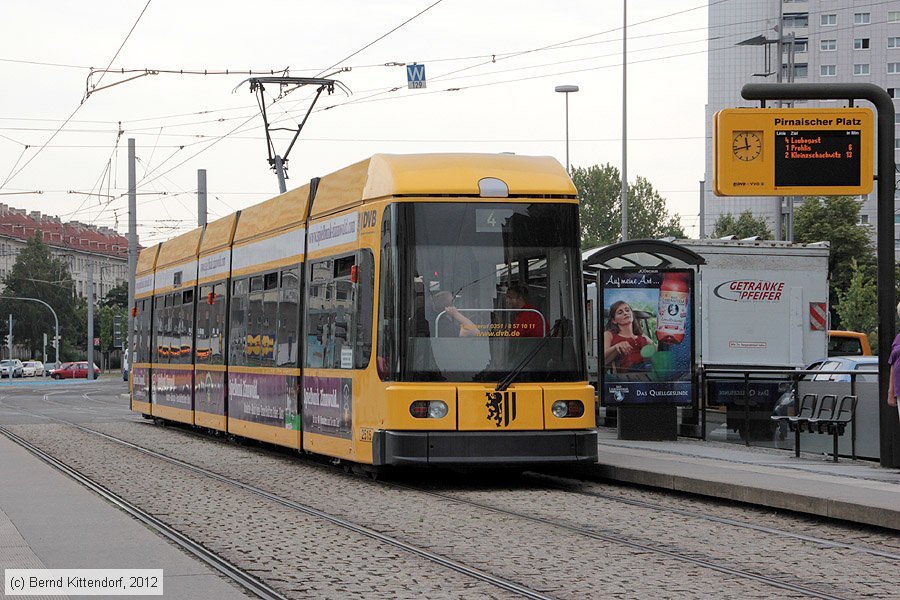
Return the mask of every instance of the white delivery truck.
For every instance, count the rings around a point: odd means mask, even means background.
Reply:
[[[694,313],[696,321],[695,354],[697,364],[706,367],[787,368],[800,369],[827,354],[827,341],[829,276],[828,270],[829,244],[825,242],[810,244],[770,241],[704,239],[700,240],[675,240],[675,244],[688,248],[704,258],[707,264],[699,266],[695,280]],[[597,384],[599,346],[602,342],[605,319],[602,306],[598,304],[596,280],[586,275],[587,292],[589,372],[593,383]]]

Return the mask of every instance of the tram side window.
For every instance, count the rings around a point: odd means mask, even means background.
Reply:
[[[272,367],[275,363],[275,346],[277,326],[277,319],[279,292],[278,287],[278,272],[266,274],[263,278],[264,282],[264,291],[262,295],[262,309],[258,317],[258,327],[257,334],[260,339],[260,365]]]
[[[150,363],[151,359],[151,353],[154,347],[152,339],[153,335],[152,310],[152,299],[147,298],[141,301],[139,306],[140,318],[141,335],[137,354],[131,363],[142,362]]]
[[[195,355],[195,360],[197,364],[209,364],[211,356],[211,336],[210,327],[211,315],[213,307],[209,303],[209,299],[213,289],[213,285],[204,285],[199,288],[199,295],[197,305],[197,309]]]
[[[168,362],[168,348],[163,348],[165,341],[165,296],[158,296],[153,298],[154,309],[153,314],[154,325],[152,331],[153,363],[163,364]]]
[[[263,276],[252,276],[250,280],[250,292],[247,306],[246,329],[246,364],[256,366],[263,363],[262,341],[263,301]]]
[[[378,373],[382,380],[396,380],[399,367],[399,323],[397,315],[399,309],[397,292],[398,278],[396,270],[398,266],[396,241],[393,215],[396,209],[394,204],[385,210],[382,223],[382,237],[380,257],[377,354],[376,361]]]
[[[375,268],[373,252],[367,249],[362,249],[359,254],[357,282],[357,305],[355,310],[357,331],[356,340],[355,365],[357,369],[363,369],[367,367],[372,353],[372,340],[374,301]]]
[[[181,295],[182,304],[180,310],[180,351],[178,363],[183,364],[191,364],[193,352],[194,311],[194,290],[184,290]]]
[[[224,353],[226,314],[226,304],[227,300],[226,295],[227,288],[225,283],[218,283],[213,287],[214,299],[213,305],[210,307],[209,320],[209,345],[210,353],[209,364],[220,365],[224,364]]]
[[[230,365],[241,366],[246,364],[247,336],[247,315],[249,299],[248,295],[249,289],[249,280],[245,278],[233,282],[233,291],[231,301],[231,310],[229,343],[230,347],[229,356]]]
[[[296,367],[298,358],[299,319],[300,301],[300,271],[298,267],[281,271],[281,288],[279,294],[278,318],[275,354],[277,367]]]
[[[354,367],[353,351],[354,293],[354,285],[351,281],[352,268],[355,264],[355,254],[343,257],[331,258],[310,263],[309,272],[310,293],[308,301],[307,320],[307,343],[306,366],[311,368],[350,369]]]
[[[168,355],[170,364],[176,364],[180,362],[181,342],[181,331],[183,327],[181,309],[182,296],[180,292],[171,294],[167,298],[167,319]]]

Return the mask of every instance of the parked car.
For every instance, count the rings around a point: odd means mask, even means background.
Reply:
[[[868,338],[864,333],[852,331],[836,330],[828,330],[828,357],[845,356],[871,356],[872,354]]]
[[[51,378],[55,379],[84,378],[86,379],[88,374],[88,363],[85,361],[71,362],[62,364],[58,369],[54,369],[50,373]],[[95,363],[93,369],[95,378],[99,377],[100,370]]]
[[[23,377],[24,370],[22,362],[17,359],[5,359],[0,362],[0,376],[9,378],[10,377]]]
[[[859,371],[864,374],[856,377],[856,381],[877,381],[878,357],[874,356],[829,356],[828,358],[817,361],[808,366],[805,370],[817,370],[823,372],[819,374],[808,374],[801,377],[801,381],[821,381],[850,382],[852,376],[845,374],[827,373],[831,371]]]
[[[37,376],[39,377],[44,375],[44,364],[40,361],[25,361],[23,364],[23,373],[25,377]]]
[[[846,384],[851,381],[851,375],[835,373],[833,371],[857,371],[861,374],[855,376],[855,382],[860,383],[877,383],[878,356],[830,356],[813,363],[806,367],[806,371],[819,371],[819,373],[810,373],[802,375],[799,382],[833,382]],[[772,414],[778,416],[789,416],[794,414],[795,400],[792,392],[788,391],[781,395],[775,405]],[[777,428],[777,439],[782,440],[786,438],[788,431],[787,423],[780,421]],[[842,385],[840,390],[835,390],[835,394],[847,393]],[[808,390],[804,388],[799,390],[800,396]],[[813,391],[820,393],[818,389]]]

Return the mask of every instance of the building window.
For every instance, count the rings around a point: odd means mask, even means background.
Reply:
[[[808,75],[808,65],[804,63],[802,64],[794,64],[794,78],[806,78]]]
[[[900,37],[887,37],[887,49],[893,49],[900,48]]]
[[[900,62],[888,62],[887,65],[887,74],[900,74]]]
[[[893,23],[895,23],[900,22],[900,11],[889,11],[887,21]]]
[[[859,25],[870,24],[870,13],[866,12],[861,13],[854,13],[854,24]]]
[[[887,90],[886,90],[888,94],[891,98],[897,98],[896,92],[897,88],[887,88]]]
[[[867,214],[860,214],[859,217],[859,224],[864,225],[870,224],[869,223],[869,215]]]
[[[808,27],[808,13],[785,13],[783,16],[783,23],[785,28],[789,28]]]
[[[836,76],[836,65],[820,65],[820,75],[824,77],[831,77]]]
[[[870,38],[855,38],[853,48],[857,50],[864,49],[869,49],[870,45]]]
[[[821,26],[833,26],[837,24],[837,14],[821,14]]]
[[[795,53],[806,52],[808,51],[808,38],[798,38],[795,39],[793,48]],[[790,47],[786,44],[784,47],[784,53],[788,53]]]
[[[865,75],[870,75],[870,64],[854,64],[854,75],[858,76]]]
[[[820,42],[820,51],[837,51],[837,39],[822,39]]]

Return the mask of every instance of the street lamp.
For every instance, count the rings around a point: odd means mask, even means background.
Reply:
[[[569,93],[579,92],[579,87],[575,85],[561,85],[555,87],[555,91],[559,93],[564,93],[566,101],[565,103],[566,107],[566,169],[567,173],[570,173],[569,160],[569,124],[568,97]]]

